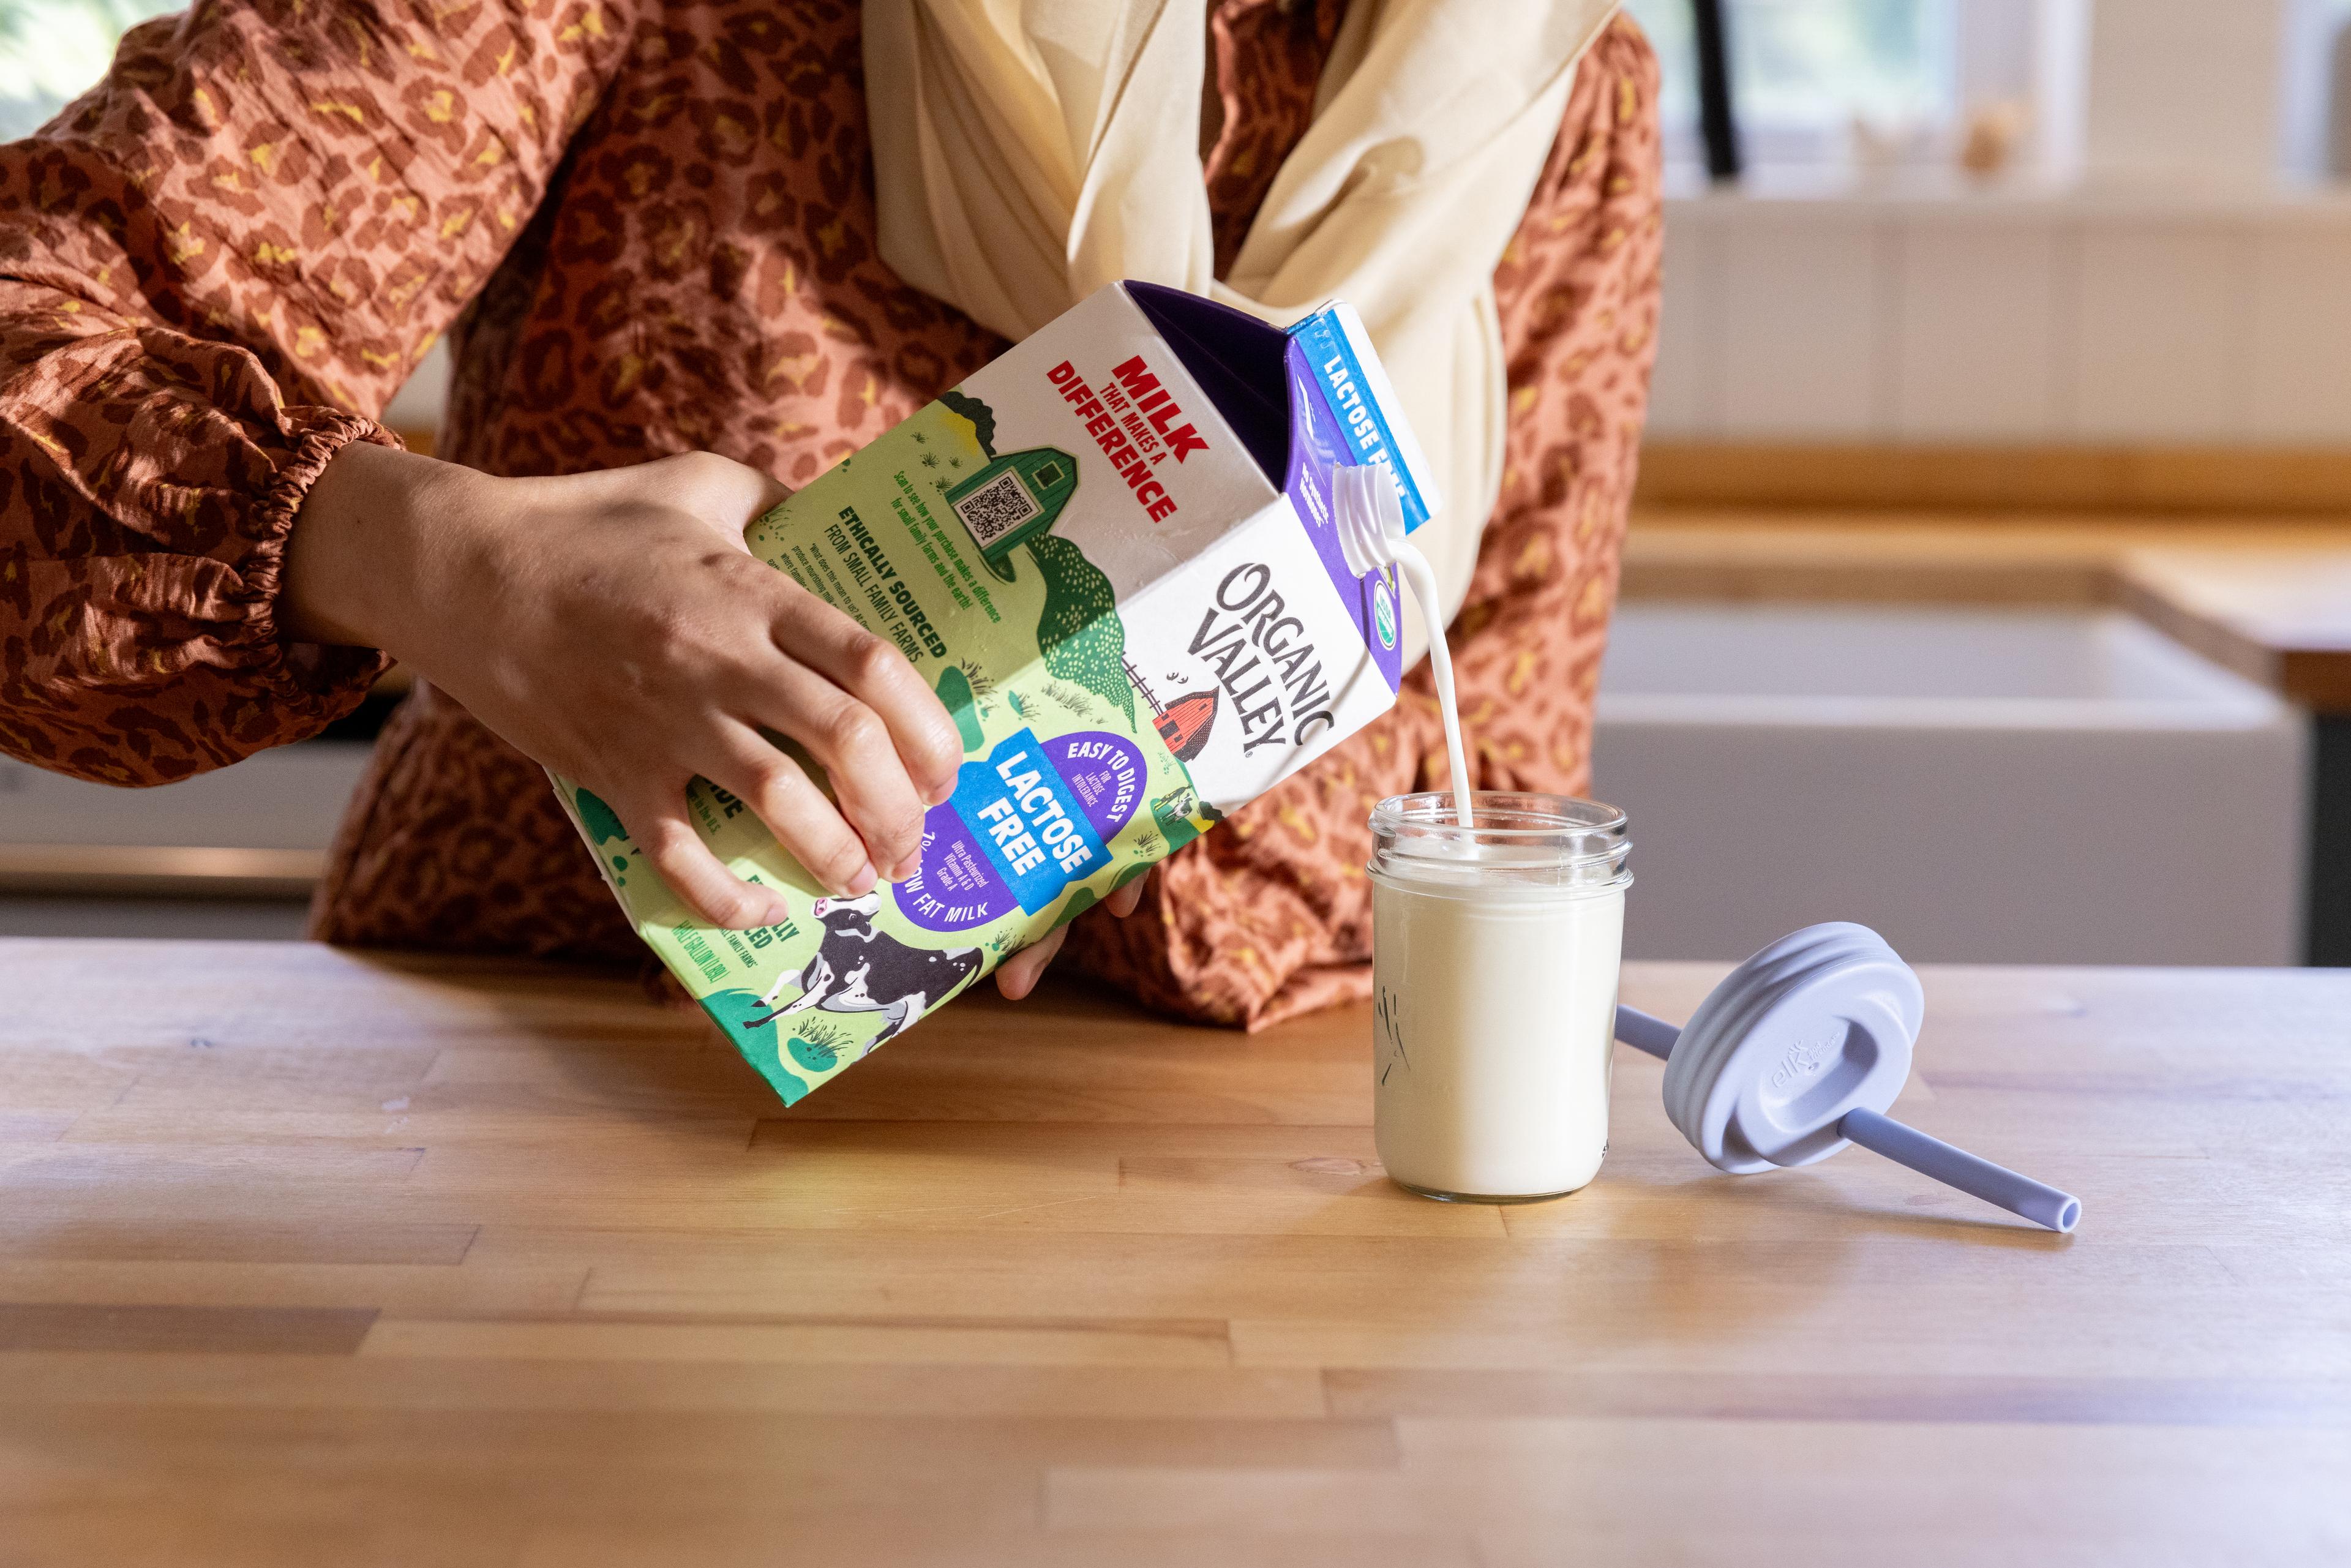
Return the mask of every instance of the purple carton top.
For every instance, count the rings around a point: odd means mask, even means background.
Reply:
[[[1409,528],[1419,526],[1435,507],[1423,461],[1356,320],[1343,306],[1326,307],[1285,332],[1238,310],[1164,286],[1130,282],[1123,286],[1238,434],[1269,482],[1286,495],[1390,689],[1401,680],[1400,589],[1392,573],[1349,572],[1332,521],[1332,471],[1337,466],[1376,463],[1396,476]]]

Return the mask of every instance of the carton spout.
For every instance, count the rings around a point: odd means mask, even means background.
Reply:
[[[1428,650],[1446,738],[1458,825],[1475,826],[1467,758],[1461,738],[1452,670],[1434,571],[1423,554],[1407,540],[1407,525],[1397,484],[1385,464],[1371,463],[1336,467],[1332,472],[1334,528],[1349,569],[1358,574],[1394,569],[1412,592],[1430,630]]]
[[[1406,542],[1406,524],[1397,487],[1384,465],[1369,464],[1336,467],[1332,474],[1335,528],[1348,569],[1358,575],[1395,565]]]

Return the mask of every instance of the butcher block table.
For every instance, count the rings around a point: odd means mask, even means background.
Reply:
[[[1076,989],[960,1002],[789,1113],[697,1017],[652,1006],[633,982],[495,962],[358,956],[305,945],[9,943],[0,956],[0,1564],[681,1564],[1408,1565],[1598,1563],[2344,1564],[2351,1543],[2351,974],[1931,968],[1928,1028],[1902,1113],[1921,1127],[2071,1187],[2086,1206],[2076,1235],[2043,1233],[1857,1150],[1820,1167],[1738,1179],[1713,1174],[1667,1126],[1656,1061],[1619,1050],[1612,1153],[1597,1184],[1570,1199],[1514,1208],[1438,1206],[1385,1183],[1372,1145],[1366,1015],[1347,1009],[1254,1037],[1169,1026]],[[1631,967],[1625,999],[1679,1019],[1719,971],[1682,965]]]

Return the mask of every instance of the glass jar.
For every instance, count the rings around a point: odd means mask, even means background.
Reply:
[[[1389,1176],[1412,1191],[1448,1201],[1517,1202],[1560,1196],[1589,1183],[1605,1154],[1611,1060],[1630,843],[1624,813],[1605,804],[1554,796],[1479,791],[1472,796],[1473,828],[1459,826],[1451,794],[1416,794],[1384,800],[1371,813],[1375,936],[1374,1048],[1375,1144]]]

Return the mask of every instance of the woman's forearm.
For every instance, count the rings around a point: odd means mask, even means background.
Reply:
[[[470,469],[407,452],[369,444],[352,444],[336,455],[313,484],[288,538],[277,619],[287,636],[301,642],[379,648],[413,661],[430,657],[427,640],[420,634],[434,584],[496,518],[499,484]]]

